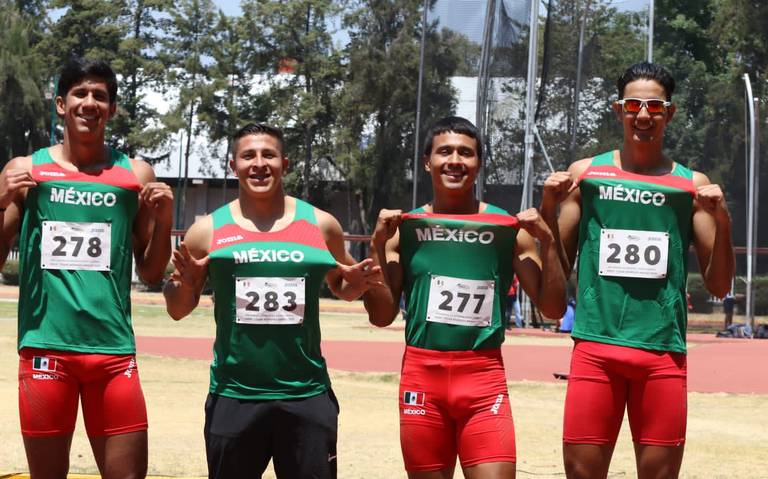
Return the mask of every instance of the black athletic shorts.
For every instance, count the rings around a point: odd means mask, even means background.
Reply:
[[[305,399],[256,401],[235,399],[209,393],[205,406],[206,421],[204,429],[207,459],[210,479],[222,479],[257,478],[261,477],[271,458],[278,479],[335,479],[337,475],[336,444],[339,407],[335,396],[330,389],[322,394]]]

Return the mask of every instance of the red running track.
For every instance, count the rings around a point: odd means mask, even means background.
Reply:
[[[689,344],[696,347],[689,348],[688,368],[689,372],[688,391],[768,394],[768,374],[764,365],[768,355],[768,341],[756,340],[719,340],[710,336],[689,335]],[[381,372],[399,372],[404,347],[402,343],[363,341],[323,341],[322,349],[329,368],[348,371]],[[552,373],[568,373],[571,347],[536,345],[505,345],[502,349],[508,380],[556,381]],[[137,338],[137,348],[140,353],[174,357],[211,360],[213,338],[141,337]]]

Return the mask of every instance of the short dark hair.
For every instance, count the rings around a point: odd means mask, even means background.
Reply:
[[[476,140],[476,149],[477,157],[482,160],[482,143],[480,133],[474,124],[462,117],[454,116],[449,116],[441,119],[434,123],[427,133],[425,138],[424,155],[429,156],[432,152],[434,137],[441,134],[451,132],[466,135]]]
[[[80,81],[87,76],[93,76],[103,79],[107,84],[110,104],[116,103],[118,87],[116,75],[108,63],[102,60],[98,60],[86,59],[82,57],[72,57],[65,62],[60,71],[57,87],[57,96],[65,97],[74,84]]]
[[[233,142],[235,146],[233,150],[233,158],[237,150],[237,143],[239,139],[249,135],[256,135],[265,134],[273,137],[278,140],[281,154],[284,154],[284,136],[281,129],[262,123],[248,123],[239,129],[233,136]]]
[[[623,99],[626,85],[633,81],[640,79],[653,80],[657,82],[664,88],[666,95],[666,100],[671,101],[675,86],[675,82],[670,72],[665,68],[658,64],[646,62],[640,62],[631,66],[618,78],[617,83],[618,95],[619,99]]]

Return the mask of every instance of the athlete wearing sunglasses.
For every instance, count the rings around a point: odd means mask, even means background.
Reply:
[[[676,112],[671,100],[676,82],[662,66],[643,62],[628,68],[617,82],[619,100],[612,105],[624,134],[621,148],[572,163],[567,172],[554,172],[544,184],[541,214],[552,225],[559,202],[557,225],[550,228],[562,239],[565,274],[578,269],[578,297],[573,330],[574,346],[565,405],[563,441],[565,471],[568,479],[605,479],[626,409],[636,453],[638,479],[677,478],[682,464],[686,426],[686,299],[687,257],[689,245],[694,245],[705,285],[714,296],[723,297],[729,290],[735,267],[730,235],[731,223],[722,190],[704,175],[678,163],[663,153],[664,131]]]
[[[668,107],[672,105],[671,102],[659,99],[650,99],[629,98],[625,98],[615,102],[622,107],[624,113],[638,114],[644,107],[650,115],[660,115],[665,113]]]

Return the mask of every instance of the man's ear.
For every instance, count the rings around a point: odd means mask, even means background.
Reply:
[[[422,158],[423,166],[425,171],[429,172],[430,171],[429,162],[429,156],[425,155]]]
[[[617,120],[621,123],[623,120],[623,109],[622,105],[617,102],[613,102],[612,104],[612,108],[616,116]]]
[[[65,101],[63,97],[59,95],[55,99],[55,104],[56,112],[59,117],[63,117],[65,113]]]
[[[109,112],[109,119],[112,119],[115,115],[117,111],[117,104],[115,103],[110,103]]]

